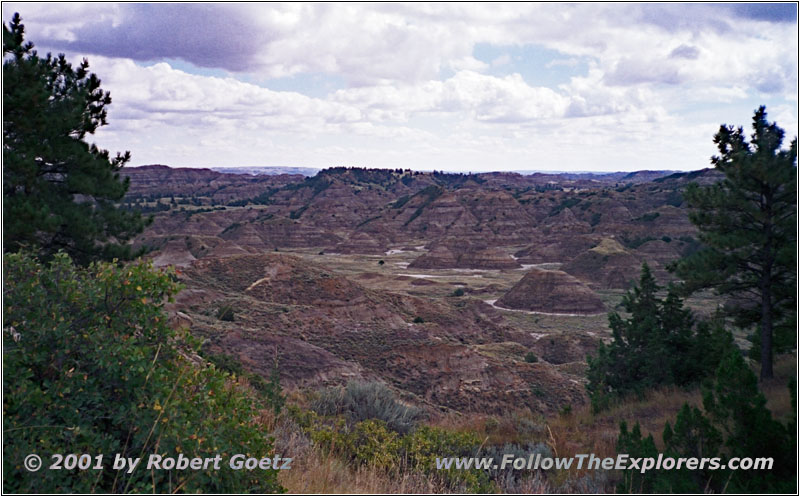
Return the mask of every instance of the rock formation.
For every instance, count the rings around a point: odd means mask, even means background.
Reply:
[[[588,283],[593,287],[602,289],[619,288],[626,288],[637,279],[640,272],[642,261],[641,257],[627,250],[618,242],[611,238],[604,238],[598,245],[580,254],[562,267],[564,271],[577,278]]]
[[[597,314],[605,311],[605,307],[597,295],[575,278],[561,271],[551,271],[533,268],[513,287],[500,299],[496,302],[497,306],[505,308],[549,313],[566,314]]]
[[[425,269],[448,269],[452,268],[475,269],[515,269],[522,266],[507,253],[497,248],[489,248],[482,244],[470,244],[455,238],[448,238],[432,244],[431,251],[416,258],[409,266],[410,268]]]

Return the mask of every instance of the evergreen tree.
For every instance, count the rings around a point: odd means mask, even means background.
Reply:
[[[88,71],[86,59],[75,69],[63,55],[40,57],[31,43],[24,40],[24,29],[19,16],[15,14],[9,26],[3,25],[3,163],[4,251],[15,251],[23,247],[35,248],[45,258],[62,249],[78,262],[85,264],[94,259],[130,256],[130,248],[121,245],[143,229],[144,223],[139,213],[121,209],[116,206],[128,189],[128,180],[120,181],[119,171],[130,158],[129,152],[110,158],[109,152],[84,142],[86,136],[106,124],[107,107],[111,102],[110,94],[100,89],[100,80]]]
[[[654,387],[664,385],[688,385],[699,381],[711,374],[718,363],[724,349],[730,342],[730,335],[717,325],[702,322],[695,327],[691,312],[684,307],[674,288],[670,287],[665,299],[661,299],[656,295],[660,289],[646,263],[642,267],[639,284],[624,296],[621,305],[630,316],[626,319],[615,312],[609,314],[609,323],[612,330],[612,341],[609,345],[601,344],[595,357],[588,357],[587,386],[595,411],[606,407],[611,399],[630,394],[641,394]]]
[[[757,378],[747,365],[737,347],[729,346],[719,364],[713,384],[704,392],[703,410],[684,404],[673,424],[666,423],[663,433],[664,457],[681,458],[719,458],[722,466],[732,458],[772,458],[771,469],[734,469],[722,467],[713,470],[711,466],[694,469],[653,470],[643,474],[637,470],[626,470],[618,487],[619,492],[662,493],[795,493],[797,484],[796,459],[796,418],[785,425],[772,417],[772,413],[767,409],[765,397],[758,389]],[[618,453],[625,453],[633,457],[656,457],[658,452],[651,434],[644,438],[637,424],[631,432],[623,421],[617,444]],[[792,405],[796,410],[796,397]],[[790,391],[797,389],[790,385]]]
[[[755,344],[760,346],[761,378],[772,378],[773,347],[791,348],[796,342],[796,242],[797,202],[796,181],[797,137],[793,140],[788,150],[781,149],[785,132],[775,124],[767,122],[767,114],[763,105],[754,113],[753,132],[749,144],[743,129],[723,125],[714,137],[721,155],[711,158],[715,168],[726,176],[714,186],[702,187],[692,183],[684,195],[691,209],[690,219],[699,229],[704,248],[672,266],[685,282],[685,291],[689,293],[706,288],[714,288],[719,294],[731,297],[729,309],[741,327],[758,325],[759,331]]]

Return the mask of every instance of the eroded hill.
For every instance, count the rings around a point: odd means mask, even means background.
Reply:
[[[522,175],[510,173],[458,175],[400,170],[328,169],[312,177],[232,175],[205,170],[180,170],[152,167],[132,174],[128,204],[154,211],[154,222],[136,242],[151,248],[155,264],[179,266],[186,286],[173,309],[188,314],[193,332],[207,339],[206,350],[233,356],[252,372],[267,375],[277,352],[282,366],[282,381],[287,388],[316,388],[357,378],[384,380],[410,401],[434,410],[493,412],[524,407],[536,412],[549,412],[584,403],[584,359],[608,336],[605,312],[612,309],[646,260],[662,283],[670,278],[665,265],[696,248],[695,232],[688,220],[680,191],[691,181],[716,181],[711,171],[667,175],[656,172],[600,175]]]

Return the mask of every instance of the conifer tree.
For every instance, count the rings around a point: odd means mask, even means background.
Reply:
[[[608,344],[600,344],[597,355],[588,357],[587,386],[594,410],[604,409],[615,398],[633,394],[641,394],[654,387],[668,385],[684,386],[699,382],[713,372],[731,339],[729,333],[714,323],[702,322],[696,325],[690,311],[684,307],[674,288],[669,288],[665,300],[656,296],[660,289],[646,262],[642,267],[639,283],[623,297],[621,304],[630,317],[624,318],[615,312],[609,313],[609,322],[612,332],[612,341]]]
[[[726,347],[713,380],[704,390],[703,409],[684,404],[673,424],[667,421],[662,435],[664,456],[674,458],[719,458],[722,466],[714,469],[710,466],[693,469],[654,470],[643,473],[637,470],[626,470],[618,487],[619,492],[690,493],[790,493],[797,490],[796,418],[785,424],[774,418],[766,406],[766,397],[759,391],[757,377],[746,364],[739,350],[732,344]],[[656,457],[658,453],[652,435],[644,437],[637,422],[632,431],[627,431],[627,424],[622,422],[617,445],[618,452],[628,454],[632,457]],[[768,469],[742,468],[737,470],[723,465],[733,457],[743,459],[751,458],[768,464],[767,458],[773,460]],[[796,392],[795,385],[790,385],[790,392]],[[794,396],[792,408],[796,410],[796,400]]]
[[[759,331],[754,341],[760,348],[761,378],[772,378],[773,349],[776,345],[788,348],[796,343],[796,242],[797,202],[796,181],[797,137],[793,140],[788,150],[781,148],[785,131],[767,120],[766,109],[762,106],[754,113],[752,133],[749,144],[743,129],[723,125],[714,137],[721,155],[711,158],[715,168],[724,174],[724,179],[708,188],[690,184],[685,195],[691,209],[690,220],[699,229],[704,248],[677,263],[673,268],[684,281],[687,293],[711,287],[719,294],[731,297],[728,308],[742,327],[757,325]]]
[[[129,182],[120,180],[119,171],[130,158],[129,152],[111,158],[108,152],[85,142],[86,136],[107,123],[107,106],[112,102],[109,93],[102,90],[97,76],[89,72],[86,59],[75,69],[63,55],[41,57],[24,38],[24,27],[17,13],[8,25],[3,24],[3,163],[4,251],[14,251],[27,246],[46,258],[63,249],[76,261],[85,264],[94,259],[130,256],[130,249],[123,244],[144,228],[140,213],[120,209],[117,204],[127,191]]]

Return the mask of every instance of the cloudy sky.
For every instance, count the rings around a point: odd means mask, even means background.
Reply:
[[[721,123],[749,126],[753,112],[761,103],[791,138],[798,133],[798,33],[796,4],[518,4],[481,3],[455,4],[151,4],[3,3],[3,22],[20,11],[29,38],[41,52],[64,52],[75,63],[85,56],[113,98],[108,123],[92,139],[112,152],[131,150],[134,165],[157,163],[189,167],[262,166],[327,167],[337,165],[469,171],[500,170],[620,171],[647,169],[691,170],[707,167],[715,149],[711,139]]]

